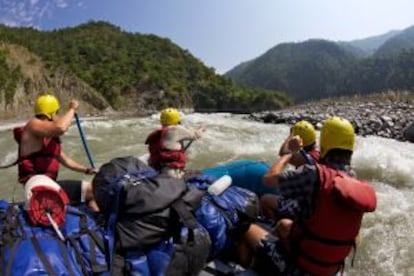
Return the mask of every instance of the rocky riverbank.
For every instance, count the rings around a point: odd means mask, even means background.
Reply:
[[[362,136],[373,135],[404,141],[408,140],[414,143],[414,100],[409,97],[402,99],[386,99],[380,97],[377,99],[370,99],[361,101],[353,100],[324,101],[304,104],[277,111],[254,113],[250,114],[248,118],[253,120],[267,123],[284,124],[293,124],[300,120],[306,120],[312,123],[317,129],[321,128],[323,122],[328,118],[334,115],[346,118],[354,125],[357,134]]]

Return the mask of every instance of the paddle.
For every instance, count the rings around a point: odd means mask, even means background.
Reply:
[[[89,161],[91,167],[94,168],[95,168],[93,160],[90,153],[86,139],[78,116],[76,112],[75,114],[75,118],[81,138],[84,148],[85,151]]]
[[[300,153],[304,159],[305,163],[308,164],[312,165],[316,163],[315,162],[309,155],[305,150],[301,149],[300,152]]]

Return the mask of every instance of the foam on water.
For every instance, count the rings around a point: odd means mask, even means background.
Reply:
[[[372,182],[377,192],[378,204],[376,212],[367,214],[364,218],[360,244],[356,254],[354,267],[347,266],[348,275],[414,275],[414,242],[412,238],[414,234],[414,175],[414,144],[376,137],[358,137],[352,164],[359,177]],[[266,124],[244,120],[241,115],[221,114],[188,114],[182,116],[183,125],[195,127],[205,125],[207,130],[201,139],[193,143],[188,152],[188,165],[189,169],[210,167],[233,160],[246,158],[275,161],[281,144],[289,133],[289,126]],[[159,113],[145,118],[136,118],[119,120],[105,119],[83,121],[82,125],[93,157],[98,167],[113,158],[128,155],[140,156],[148,152],[144,142],[147,135],[158,126]],[[81,163],[87,164],[87,159],[84,152],[77,128],[74,124],[68,133],[62,138],[64,151],[70,156]],[[0,163],[5,164],[13,159],[17,148],[9,132],[0,132]],[[3,198],[10,199],[16,178],[16,168],[1,171],[0,192]],[[79,179],[91,177],[71,172],[62,167],[60,177]]]
[[[394,140],[376,137],[358,137],[356,149],[353,158],[353,165],[356,169],[359,176],[371,180],[378,180],[397,187],[406,188],[414,186],[414,179],[413,175],[414,169],[414,144],[406,142],[399,142]]]

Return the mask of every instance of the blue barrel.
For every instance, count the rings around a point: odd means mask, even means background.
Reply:
[[[269,163],[259,161],[251,160],[239,160],[215,167],[203,170],[203,173],[207,175],[211,175],[218,178],[224,175],[230,175],[232,178],[232,185],[240,187],[245,188],[256,193],[259,197],[264,194],[269,193],[277,194],[277,188],[272,188],[264,187],[262,183],[263,175],[267,172],[270,167]]]

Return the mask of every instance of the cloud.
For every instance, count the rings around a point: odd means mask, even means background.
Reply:
[[[12,0],[0,0],[0,23],[12,26],[24,26],[35,27],[46,17],[50,17],[59,9],[63,9],[67,8],[71,5],[75,5],[79,7],[84,7],[84,1],[74,0],[18,0],[20,1]]]
[[[57,7],[62,8],[66,8],[68,5],[68,1],[66,0],[57,0],[56,3]]]
[[[4,18],[0,18],[1,23],[8,26],[12,27],[16,27],[19,26],[18,22],[10,20],[6,18],[2,19]]]

